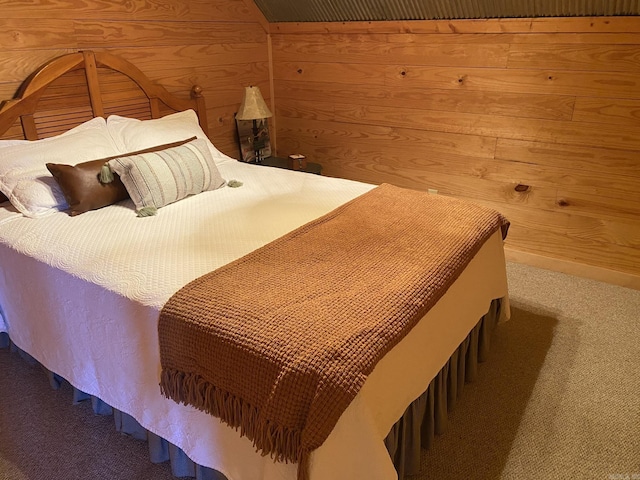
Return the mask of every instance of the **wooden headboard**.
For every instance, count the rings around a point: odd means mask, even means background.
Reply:
[[[0,103],[0,138],[36,140],[60,134],[86,121],[98,116],[106,117],[115,114],[143,120],[157,118],[173,112],[194,109],[198,115],[200,126],[208,134],[205,102],[199,86],[193,86],[190,99],[182,99],[171,94],[163,87],[151,81],[136,67],[128,61],[106,52],[83,51],[57,57],[41,67],[25,80],[14,98]]]

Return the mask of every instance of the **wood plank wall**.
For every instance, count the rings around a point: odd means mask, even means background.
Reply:
[[[228,155],[238,158],[234,116],[242,97],[245,85],[258,85],[269,102],[270,96],[268,43],[262,17],[251,2],[240,0],[59,0],[28,2],[0,1],[0,100],[13,97],[20,83],[34,70],[47,61],[60,55],[84,49],[107,50],[132,62],[153,80],[158,82],[177,95],[188,97],[191,85],[200,84],[207,102],[210,135],[215,144]]]
[[[511,258],[640,288],[640,17],[613,17],[609,18],[520,19],[478,21],[372,22],[271,25],[273,68],[279,154],[302,153],[323,164],[325,174],[375,183],[387,182],[472,200],[501,210],[513,222],[507,243]]]

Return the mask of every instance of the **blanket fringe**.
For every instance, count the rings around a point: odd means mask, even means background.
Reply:
[[[270,455],[275,461],[289,463],[298,463],[298,471],[297,480],[309,480],[308,468],[310,449],[302,447],[302,439],[300,431],[276,425],[261,417],[257,408],[226,392],[218,389],[199,375],[166,368],[162,368],[160,386],[161,392],[164,396],[177,402],[193,406],[218,418],[228,425],[240,431],[241,436],[245,436],[251,440],[258,451],[263,455]]]
[[[301,450],[298,464],[297,475],[297,480],[309,480],[310,477],[309,470],[310,451],[306,450]]]

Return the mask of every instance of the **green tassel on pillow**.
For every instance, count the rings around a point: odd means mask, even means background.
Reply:
[[[138,217],[142,217],[155,216],[157,213],[158,209],[155,207],[144,207],[138,210],[137,211],[137,215]]]
[[[110,183],[114,181],[114,175],[110,167],[109,166],[108,162],[105,162],[101,168],[100,174],[99,176],[99,180],[102,184],[106,184]]]
[[[237,188],[242,186],[243,184],[243,182],[236,180],[229,180],[227,183],[228,186],[232,188]]]

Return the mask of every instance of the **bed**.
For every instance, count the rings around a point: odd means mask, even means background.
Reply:
[[[446,425],[446,411],[453,407],[466,381],[473,379],[478,361],[486,356],[493,325],[509,316],[508,296],[503,241],[508,221],[498,216],[499,226],[486,235],[429,309],[377,360],[321,445],[310,453],[304,473],[296,462],[274,460],[274,455],[265,455],[242,432],[196,405],[172,400],[158,387],[162,369],[159,342],[159,316],[176,293],[193,281],[267,248],[283,237],[377,191],[377,186],[346,180],[241,163],[221,153],[209,139],[205,102],[200,88],[193,87],[190,98],[176,97],[150,80],[130,62],[105,52],[84,51],[56,58],[29,76],[15,97],[0,106],[0,259],[0,336],[48,368],[54,381],[68,381],[82,397],[92,397],[97,410],[113,411],[119,429],[150,441],[151,461],[171,460],[175,475],[238,480],[312,479],[394,479],[418,471],[419,454]],[[163,157],[167,166],[176,155],[185,162],[199,162],[212,167],[197,189],[192,184],[133,194],[129,168],[139,173],[140,159]],[[89,180],[103,174],[99,199],[83,190],[86,184],[63,184],[79,172],[71,167],[91,164]],[[114,177],[124,183],[107,187]],[[163,175],[174,175],[168,166]]]

